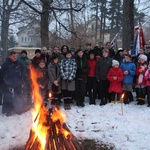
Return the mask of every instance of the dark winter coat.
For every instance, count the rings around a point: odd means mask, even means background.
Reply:
[[[107,80],[107,76],[108,72],[112,65],[112,59],[109,57],[103,57],[99,59],[96,66],[96,76],[97,80]]]
[[[48,88],[51,92],[52,88],[52,84],[55,83],[53,82],[57,80],[59,84],[60,84],[61,77],[60,74],[60,69],[59,64],[50,63],[48,66],[48,78],[49,76]],[[60,89],[60,85],[59,86]]]
[[[41,57],[37,58],[38,57],[33,57],[32,61],[31,59],[32,63],[32,64],[34,68],[38,68],[39,64],[42,59]]]
[[[90,69],[88,63],[88,61],[85,55],[84,54],[82,58],[81,58],[77,56],[76,59],[77,66],[76,79],[84,79],[84,81],[87,77],[87,73],[88,73]]]
[[[19,86],[22,86],[24,82],[25,68],[21,62],[17,60],[18,61],[13,62],[9,59],[7,60],[6,60],[3,64],[1,68],[1,80],[4,85],[4,86],[12,88],[15,88]]]
[[[1,82],[4,86],[4,95],[3,102],[2,113],[12,113],[12,112],[20,114],[24,109],[23,110],[24,106],[23,93],[24,77],[24,68],[23,64],[19,61],[12,62],[10,58],[3,63],[1,70],[1,72],[0,76]]]
[[[123,74],[121,68],[111,68],[108,73],[107,76],[108,79],[110,83],[109,90],[108,88],[109,93],[114,92],[118,93],[122,93],[123,92],[122,88]],[[116,76],[117,78],[117,80],[114,80],[113,77]]]
[[[49,63],[49,61],[50,55],[48,54],[43,54],[42,52],[41,57],[41,59],[45,61],[46,65],[47,67]]]
[[[38,77],[37,81],[39,85],[41,85],[45,87],[45,89],[47,89],[48,81],[48,73],[46,68],[47,67],[43,68],[38,67],[37,69]]]
[[[25,67],[26,65],[26,61],[31,59],[27,58],[29,57],[21,57],[18,59]]]

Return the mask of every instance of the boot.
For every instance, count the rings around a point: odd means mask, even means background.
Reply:
[[[70,99],[66,98],[68,99],[64,99],[64,109],[66,110],[70,110],[71,109],[70,104]]]
[[[107,104],[106,103],[105,97],[104,99],[103,97],[100,103],[100,106]]]
[[[95,99],[91,98],[90,99],[90,104],[89,102],[90,105],[94,104],[95,106]]]
[[[115,100],[111,100],[111,103],[115,104]]]

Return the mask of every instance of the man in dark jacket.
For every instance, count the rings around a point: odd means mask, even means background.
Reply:
[[[108,72],[112,65],[112,60],[109,56],[109,51],[108,49],[104,49],[102,53],[103,57],[99,59],[98,63],[97,61],[96,72],[96,76],[97,80],[99,83],[100,89],[101,101],[100,105],[104,105],[106,104],[108,99],[109,99],[109,95],[108,90],[109,86],[109,82],[107,78],[107,76]]]
[[[76,57],[77,68],[76,75],[76,94],[77,106],[85,107],[84,106],[84,99],[86,87],[86,83],[87,73],[89,72],[89,68],[88,61],[82,50],[83,49],[78,49],[76,53],[77,54]]]
[[[2,113],[6,114],[8,116],[12,115],[12,113],[14,113],[21,114],[23,111],[24,101],[22,95],[23,82],[24,74],[24,68],[23,64],[19,61],[17,60],[17,56],[16,52],[12,51],[9,54],[9,58],[2,64],[1,73],[1,84],[5,85],[4,86],[4,96],[3,100]]]

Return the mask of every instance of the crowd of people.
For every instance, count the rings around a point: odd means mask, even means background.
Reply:
[[[71,109],[70,104],[75,102],[78,107],[84,107],[84,100],[85,96],[89,96],[89,104],[96,105],[96,99],[100,99],[100,106],[105,105],[110,102],[113,103],[120,103],[120,97],[124,92],[124,103],[128,104],[135,99],[132,94],[134,90],[136,94],[137,105],[142,105],[146,103],[149,108],[150,106],[150,67],[149,63],[150,57],[150,48],[146,54],[142,48],[137,57],[131,57],[130,50],[124,49],[119,49],[116,53],[110,43],[108,41],[104,47],[102,42],[99,42],[97,46],[93,47],[90,43],[86,44],[85,48],[78,48],[76,51],[74,48],[70,48],[66,45],[61,46],[61,49],[57,46],[54,47],[51,54],[48,53],[45,46],[40,49],[35,49],[35,56],[31,59],[29,59],[26,50],[22,50],[19,57],[15,51],[10,51],[8,57],[1,67],[0,72],[0,103],[2,106],[2,113],[8,116],[12,115],[13,113],[20,114],[32,106],[33,102],[32,95],[32,83],[30,77],[30,69],[33,67],[37,72],[38,77],[37,81],[43,101],[47,102],[49,92],[52,92],[52,99],[51,104],[57,106],[63,101],[64,107],[66,109]]]

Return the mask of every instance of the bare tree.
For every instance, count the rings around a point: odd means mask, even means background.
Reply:
[[[8,36],[10,21],[10,17],[11,13],[15,12],[17,10],[21,3],[19,0],[13,1],[15,0],[3,0],[0,6],[1,14],[0,12],[1,18],[1,46],[3,50],[4,54],[4,60],[7,56],[8,46]]]
[[[128,49],[128,50],[131,49],[131,45],[133,45],[134,37],[134,0],[124,0],[123,3],[123,22],[122,20],[123,28],[122,33],[123,35],[122,40],[123,44],[123,48]]]
[[[64,29],[73,33],[74,32],[70,30],[62,23],[61,22],[57,15],[58,11],[60,14],[60,12],[62,13],[68,11],[66,12],[70,11],[74,11],[77,12],[81,11],[81,10],[84,6],[83,4],[77,3],[73,8],[72,4],[71,7],[67,7],[68,1],[62,0],[64,1],[60,1],[58,0],[54,2],[53,0],[40,0],[42,8],[42,10],[40,11],[34,6],[36,5],[30,2],[25,0],[21,0],[22,2],[39,14],[41,18],[41,41],[42,45],[47,46],[45,47],[49,48],[49,35],[48,37],[49,29],[49,17],[52,15],[55,19],[59,25],[61,25]]]

